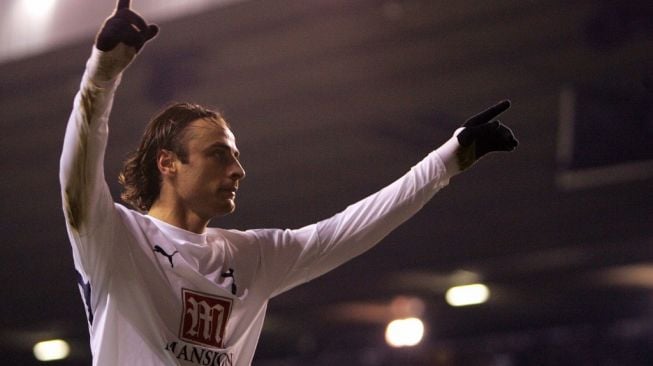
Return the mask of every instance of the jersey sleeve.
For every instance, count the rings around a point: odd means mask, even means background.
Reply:
[[[114,94],[121,78],[121,71],[130,60],[129,55],[120,50],[111,54],[94,49],[86,65],[79,90],[75,97],[72,111],[67,124],[60,164],[60,179],[62,202],[67,229],[72,246],[75,265],[82,274],[84,282],[93,273],[101,272],[104,267],[100,262],[104,259],[111,242],[109,230],[116,218],[113,200],[104,177],[104,158],[108,134],[108,119],[112,106]]]
[[[448,184],[451,177],[458,173],[455,152],[459,145],[456,138],[452,138],[438,149],[432,152],[403,176],[381,190],[350,206],[334,216],[314,224],[295,230],[261,230],[256,233],[261,241],[261,275],[265,277],[271,289],[271,296],[275,296],[291,288],[320,276],[373,247],[392,231],[416,213],[442,188]]]

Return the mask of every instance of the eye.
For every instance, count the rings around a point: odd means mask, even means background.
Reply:
[[[209,150],[207,155],[215,158],[222,164],[226,165],[230,164],[234,161],[238,161],[239,157],[239,151],[233,150],[227,146],[216,146]]]
[[[226,165],[230,164],[233,160],[237,160],[237,159],[236,155],[233,155],[230,150],[224,149],[218,149],[213,152],[213,155],[217,158],[220,163]]]
[[[214,153],[215,156],[222,161],[226,161],[228,158],[228,153],[224,150],[216,150]]]

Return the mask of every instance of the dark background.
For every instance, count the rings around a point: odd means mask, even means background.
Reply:
[[[650,365],[653,361],[653,107],[653,7],[650,1],[586,1],[276,0],[252,0],[161,23],[161,35],[146,48],[126,73],[114,105],[105,170],[112,190],[118,197],[117,176],[123,156],[136,145],[147,119],[171,100],[190,100],[221,109],[234,128],[248,177],[242,184],[237,213],[212,224],[227,228],[298,227],[325,218],[391,182],[450,136],[467,117],[506,97],[514,104],[501,120],[514,129],[521,143],[516,153],[491,155],[455,179],[418,214],[371,251],[323,277],[272,300],[254,365]],[[65,125],[92,42],[92,33],[83,41],[28,58],[0,64],[1,181],[2,209],[0,364],[36,365],[30,350],[34,342],[51,337],[67,338],[74,347],[70,359],[53,364],[86,365],[90,363],[86,322],[76,283],[59,197],[58,164]],[[398,296],[422,300],[428,336],[418,348],[395,350],[385,345],[383,331]],[[493,294],[486,304],[454,309],[443,301],[447,287],[472,281],[486,282]]]

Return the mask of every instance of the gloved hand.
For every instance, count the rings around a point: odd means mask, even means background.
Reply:
[[[100,50],[106,52],[113,50],[119,43],[123,43],[128,46],[133,47],[138,52],[146,42],[150,40],[156,36],[159,30],[158,26],[153,24],[147,25],[142,17],[130,9],[130,0],[118,0],[117,7],[113,15],[106,20],[96,39],[96,47]]]
[[[474,162],[490,152],[497,151],[511,151],[515,149],[518,144],[518,142],[510,129],[499,121],[493,119],[510,107],[510,102],[505,100],[492,107],[470,118],[463,124],[463,128],[456,136],[461,147],[456,152],[459,167],[461,171],[466,169],[471,166]]]

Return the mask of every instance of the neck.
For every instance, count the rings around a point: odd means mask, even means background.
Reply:
[[[148,215],[174,226],[194,233],[201,234],[204,232],[210,220],[202,218],[194,213],[185,210],[172,208],[157,200],[152,206],[148,212]]]

